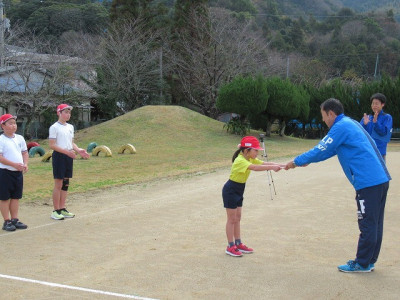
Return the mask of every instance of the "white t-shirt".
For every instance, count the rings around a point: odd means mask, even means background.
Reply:
[[[26,143],[24,139],[21,135],[15,134],[12,138],[8,137],[3,133],[0,137],[0,154],[5,158],[13,162],[18,163],[23,163],[22,152],[27,152],[27,147]],[[0,163],[0,168],[9,170],[14,171],[19,171],[11,166]]]
[[[64,124],[57,122],[50,127],[49,132],[49,139],[55,139],[56,141],[56,145],[64,149],[71,150],[73,149],[72,140],[73,142],[74,134],[74,126],[68,123]]]

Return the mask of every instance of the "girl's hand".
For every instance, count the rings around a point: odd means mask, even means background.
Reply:
[[[379,113],[377,111],[374,113],[373,122],[374,123],[376,123],[378,118]]]
[[[282,169],[280,165],[274,165],[270,167],[272,168],[271,169],[276,172],[280,171]]]
[[[369,117],[365,112],[363,118],[364,125],[367,125],[369,122]]]

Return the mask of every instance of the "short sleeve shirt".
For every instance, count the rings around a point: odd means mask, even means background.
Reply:
[[[251,165],[254,164],[260,165],[263,164],[263,161],[256,158],[257,159],[252,159],[250,158],[249,160],[245,159],[243,155],[241,154],[240,153],[233,163],[231,169],[231,173],[229,179],[235,182],[241,183],[245,183],[247,180],[250,174],[250,169],[247,168]]]
[[[22,153],[27,151],[27,147],[26,143],[24,139],[21,135],[16,134],[11,138],[6,136],[3,133],[0,137],[0,154],[5,158],[13,162],[18,163],[23,163]],[[14,171],[18,171],[14,167],[0,163],[0,168],[9,170]]]
[[[70,124],[69,123],[63,124],[59,122],[56,122],[50,127],[49,132],[49,139],[55,139],[56,141],[56,145],[62,148],[62,149],[71,150],[73,149],[74,127]]]

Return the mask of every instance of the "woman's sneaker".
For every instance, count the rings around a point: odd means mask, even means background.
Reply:
[[[254,251],[253,249],[248,247],[242,243],[238,244],[240,245],[236,245],[237,248],[240,252],[248,254],[251,253],[255,252]]]
[[[74,218],[75,216],[76,215],[70,212],[66,209],[62,209],[61,211],[61,215],[65,218]]]
[[[234,245],[231,247],[228,246],[225,252],[227,254],[235,257],[239,257],[243,255],[238,249],[236,245]]]
[[[11,219],[12,224],[14,225],[16,229],[27,229],[28,226],[25,224],[21,222],[20,222],[18,218],[13,218],[15,219]]]
[[[16,229],[16,228],[10,220],[8,220],[4,221],[4,223],[2,229],[8,231],[15,231]]]
[[[64,220],[64,216],[60,214],[57,213],[57,211],[53,211],[51,215],[51,218],[55,220]]]

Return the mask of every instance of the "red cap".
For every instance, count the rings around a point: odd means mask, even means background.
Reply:
[[[66,109],[68,109],[72,110],[73,108],[72,106],[65,104],[61,104],[57,106],[57,113],[62,111]]]
[[[261,148],[259,142],[257,138],[253,136],[245,136],[247,137],[243,137],[240,144],[241,147],[250,148],[258,150],[263,150],[265,149]]]
[[[5,114],[1,116],[0,119],[0,124],[2,124],[6,122],[11,119],[17,119],[17,117],[10,114]]]

